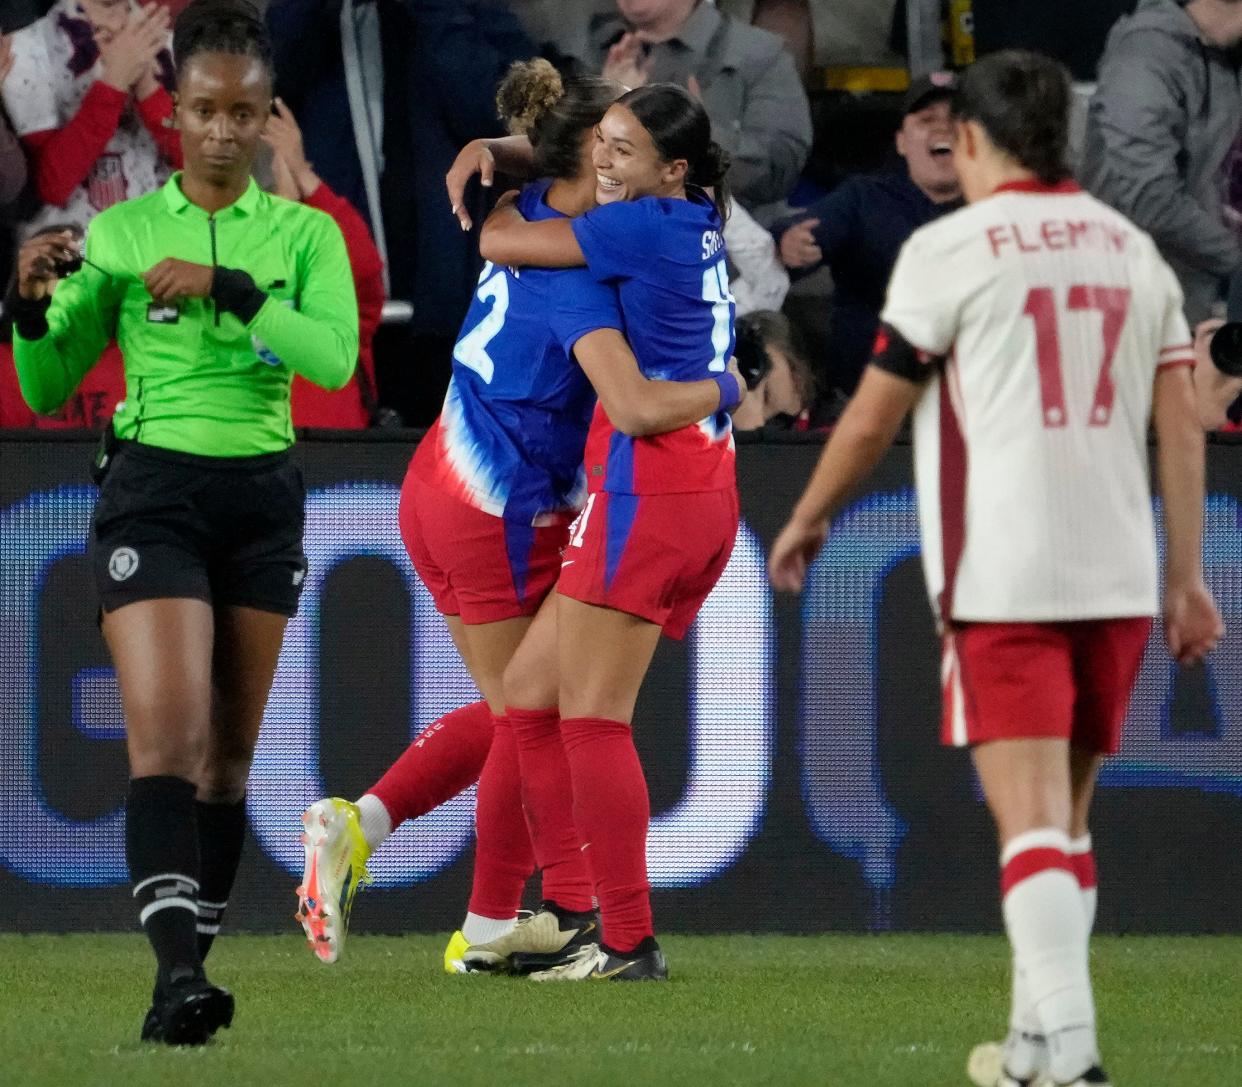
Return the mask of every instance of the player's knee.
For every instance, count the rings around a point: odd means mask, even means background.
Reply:
[[[519,657],[515,657],[505,670],[502,681],[504,701],[507,706],[524,709],[541,709],[556,704],[558,690],[555,676],[547,671],[529,667]]]

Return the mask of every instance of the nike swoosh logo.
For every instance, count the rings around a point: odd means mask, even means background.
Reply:
[[[599,972],[591,975],[593,980],[607,980],[622,972],[628,968],[636,964],[637,959],[633,961],[628,961],[613,969],[606,972]]]
[[[577,560],[568,560],[561,563],[562,568],[571,565]]]

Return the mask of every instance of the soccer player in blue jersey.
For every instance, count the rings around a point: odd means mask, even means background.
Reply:
[[[457,971],[467,946],[499,939],[513,926],[523,888],[537,858],[543,873],[544,910],[571,932],[592,929],[591,881],[573,826],[567,772],[561,773],[563,795],[533,854],[523,815],[515,741],[505,713],[501,676],[558,576],[569,525],[587,494],[581,458],[596,395],[636,433],[679,427],[717,408],[740,399],[740,382],[731,374],[694,383],[653,382],[641,373],[626,342],[616,293],[583,270],[510,269],[490,262],[485,267],[454,353],[453,375],[440,418],[420,444],[404,483],[399,514],[402,534],[416,570],[432,594],[484,699],[434,722],[357,805],[336,797],[318,801],[304,814],[306,866],[299,893],[303,925],[317,955],[328,963],[340,956],[353,898],[369,855],[404,819],[424,814],[478,779],[476,875],[467,919],[446,950],[445,969]],[[533,220],[560,221],[594,207],[593,132],[620,88],[596,78],[563,85],[551,65],[537,61],[514,68],[497,95],[502,114],[532,139],[536,171],[546,179],[529,185],[517,199],[518,213]]]
[[[668,976],[664,957],[654,938],[646,866],[646,839],[650,814],[647,787],[630,732],[635,702],[661,633],[681,639],[728,562],[739,522],[730,416],[718,410],[670,433],[633,435],[620,430],[605,399],[596,410],[586,448],[587,503],[572,528],[557,587],[560,745],[521,750],[524,789],[541,759],[549,764],[538,776],[552,778],[559,760],[568,761],[575,818],[593,874],[604,936],[599,946],[584,944],[562,965],[535,975],[538,980],[580,979],[659,980]],[[680,87],[653,84],[627,93],[610,108],[597,128],[594,159],[598,208],[577,219],[529,222],[516,204],[499,207],[484,227],[481,250],[487,259],[532,273],[535,267],[584,267],[595,281],[615,287],[630,343],[651,386],[725,379],[733,344],[734,304],[728,288],[723,237],[726,157],[711,138],[710,123],[700,103]],[[544,823],[538,796],[525,789],[534,828]],[[531,675],[524,644],[510,670]]]

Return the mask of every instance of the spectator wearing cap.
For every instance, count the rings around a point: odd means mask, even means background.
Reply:
[[[651,82],[676,82],[700,98],[712,122],[714,137],[731,156],[730,180],[735,198],[750,209],[784,199],[795,185],[808,156],[812,139],[809,102],[791,55],[781,37],[722,14],[710,0],[617,0],[616,11],[594,16],[590,28],[590,56],[582,58],[588,68],[632,88]]]
[[[1242,126],[1242,89],[1239,82],[1238,44],[1242,41],[1242,0],[1142,0],[1134,14],[1120,19],[1110,32],[1100,65],[1097,89],[1089,108],[1081,177],[1084,186],[1149,233],[1178,277],[1185,296],[1185,312],[1192,326],[1211,315],[1226,280],[1242,262],[1242,250],[1233,229],[1226,223],[1224,165]]]
[[[937,73],[915,80],[905,98],[902,123],[896,134],[896,149],[906,165],[900,172],[850,177],[827,196],[774,229],[783,263],[792,270],[806,273],[825,263],[831,271],[834,287],[827,348],[817,376],[822,401],[836,390],[852,395],[870,355],[890,275],[903,243],[920,227],[961,206],[961,193],[952,158],[951,99],[955,83],[949,73]]]

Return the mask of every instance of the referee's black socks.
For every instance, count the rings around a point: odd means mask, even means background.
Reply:
[[[158,960],[158,988],[164,988],[173,980],[201,973],[202,964],[197,935],[199,883],[199,851],[194,784],[184,779],[167,775],[131,779],[126,810],[126,849],[138,917]]]
[[[246,803],[244,799],[236,802],[214,803],[195,801],[200,865],[197,932],[200,956],[205,959],[220,928],[241,857],[247,825]]]

